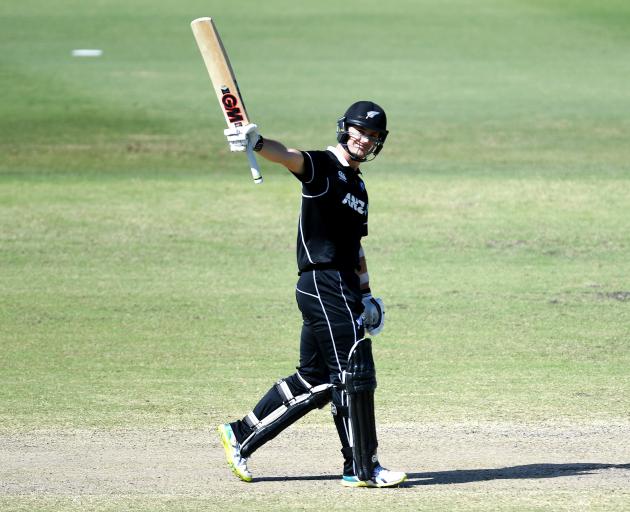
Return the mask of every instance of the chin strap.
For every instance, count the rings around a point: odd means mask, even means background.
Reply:
[[[353,161],[360,162],[365,162],[373,160],[376,156],[373,152],[375,150],[373,149],[365,156],[367,157],[360,158],[353,154],[349,149],[347,143],[341,143],[341,145],[348,154]],[[372,156],[372,158],[368,159],[367,156]]]

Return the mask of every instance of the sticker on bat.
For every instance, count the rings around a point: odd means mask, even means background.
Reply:
[[[242,115],[241,110],[238,105],[239,103],[238,99],[235,95],[231,93],[228,87],[221,87],[222,96],[221,101],[224,108],[226,114],[230,122],[235,123],[240,122],[244,119]]]

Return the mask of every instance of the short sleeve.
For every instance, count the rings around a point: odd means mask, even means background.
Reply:
[[[310,193],[315,193],[319,194],[328,188],[328,167],[329,159],[324,151],[301,151],[304,158],[304,174],[295,177],[302,182],[304,190]]]

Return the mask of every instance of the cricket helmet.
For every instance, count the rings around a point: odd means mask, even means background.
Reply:
[[[343,117],[339,118],[337,122],[337,141],[347,150],[347,144],[349,137],[348,128],[351,126],[357,126],[378,132],[375,143],[369,154],[362,158],[356,157],[348,151],[353,160],[360,161],[366,161],[368,156],[372,155],[372,160],[380,152],[388,134],[387,125],[387,120],[385,112],[380,106],[373,102],[369,101],[359,101],[352,104],[346,111]]]

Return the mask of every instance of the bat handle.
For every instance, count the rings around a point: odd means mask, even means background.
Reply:
[[[250,165],[251,173],[254,180],[255,184],[263,184],[263,179],[261,174],[259,168],[257,161],[252,149],[251,148],[247,150],[247,155]]]

